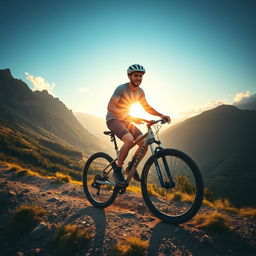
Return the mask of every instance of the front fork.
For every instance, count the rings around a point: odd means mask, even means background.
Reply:
[[[157,174],[161,185],[161,187],[166,188],[173,188],[175,185],[175,183],[171,174],[170,169],[165,156],[161,157],[164,165],[164,168],[168,177],[169,181],[170,182],[165,182],[163,179],[163,177],[162,172],[160,167],[156,156],[159,151],[163,150],[163,147],[162,149],[161,144],[157,143],[159,146],[155,148],[154,147],[151,142],[150,146],[151,150],[151,151],[154,157],[154,163]]]

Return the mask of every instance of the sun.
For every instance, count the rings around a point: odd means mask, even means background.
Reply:
[[[147,119],[152,119],[152,116],[146,112],[143,108],[140,103],[136,103],[132,105],[130,109],[129,115],[133,116],[134,117],[142,118]]]

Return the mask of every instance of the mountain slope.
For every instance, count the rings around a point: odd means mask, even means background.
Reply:
[[[9,69],[4,70],[0,70],[0,90],[1,88],[0,104],[5,107],[5,118],[1,117],[7,122],[15,123],[19,121],[12,116],[14,113],[20,116],[19,120],[20,124],[24,121],[31,123],[35,127],[39,127],[51,133],[72,145],[86,151],[95,150],[100,147],[100,144],[95,136],[89,133],[77,120],[71,111],[67,109],[65,105],[57,98],[53,98],[47,91],[38,91],[32,92],[29,88],[23,81],[13,78]]]
[[[205,180],[206,186],[218,196],[230,198],[232,202],[238,205],[256,205],[256,200],[254,196],[255,192],[256,172],[256,162],[253,160],[256,152],[256,111],[240,110],[233,106],[223,105],[212,110],[206,111],[199,115],[189,119],[165,131],[161,135],[165,146],[178,148],[189,154],[198,164],[203,174]]]
[[[103,134],[103,131],[105,131],[109,130],[106,124],[105,118],[98,117],[84,113],[79,112],[75,112],[74,114],[78,121],[85,127],[94,135],[100,139],[101,142],[102,140],[102,146],[104,150],[110,154],[115,154],[113,143],[110,141],[110,137]],[[118,143],[120,143],[119,140]]]
[[[67,173],[75,179],[81,179],[81,171],[83,167],[85,159],[94,152],[101,149],[100,141],[86,130],[60,100],[51,96],[46,91],[38,92],[40,91],[32,92],[29,88],[23,81],[13,78],[9,69],[4,70],[0,70],[0,159],[11,162],[17,163],[25,168],[32,168],[43,175],[54,175],[58,172]]]

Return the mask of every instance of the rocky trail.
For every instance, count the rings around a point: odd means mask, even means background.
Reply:
[[[212,232],[200,229],[188,222],[177,226],[164,223],[153,216],[145,205],[141,195],[130,192],[118,196],[114,204],[103,210],[92,207],[85,197],[82,187],[76,184],[53,184],[50,179],[34,176],[20,176],[3,164],[0,168],[0,207],[1,211],[0,224],[0,255],[6,256],[17,255],[36,255],[40,256],[55,255],[50,248],[51,238],[59,225],[71,224],[81,228],[92,228],[93,237],[88,248],[73,255],[111,255],[111,250],[117,241],[124,241],[129,237],[136,237],[148,242],[148,247],[145,255],[212,255],[216,256],[241,255],[251,256],[256,255],[256,218],[248,218],[229,213],[232,220],[232,226],[229,231],[217,232]],[[30,232],[24,234],[14,241],[10,242],[7,238],[8,234],[7,227],[9,219],[14,209],[21,205],[38,205],[46,210],[46,217]],[[203,213],[210,212],[214,210],[204,205],[199,212]]]

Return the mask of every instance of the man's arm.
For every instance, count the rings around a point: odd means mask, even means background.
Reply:
[[[120,99],[120,97],[118,97],[112,96],[108,104],[108,105],[107,109],[115,115],[122,120],[126,119],[126,116],[123,115],[123,111],[118,108],[117,105]]]

